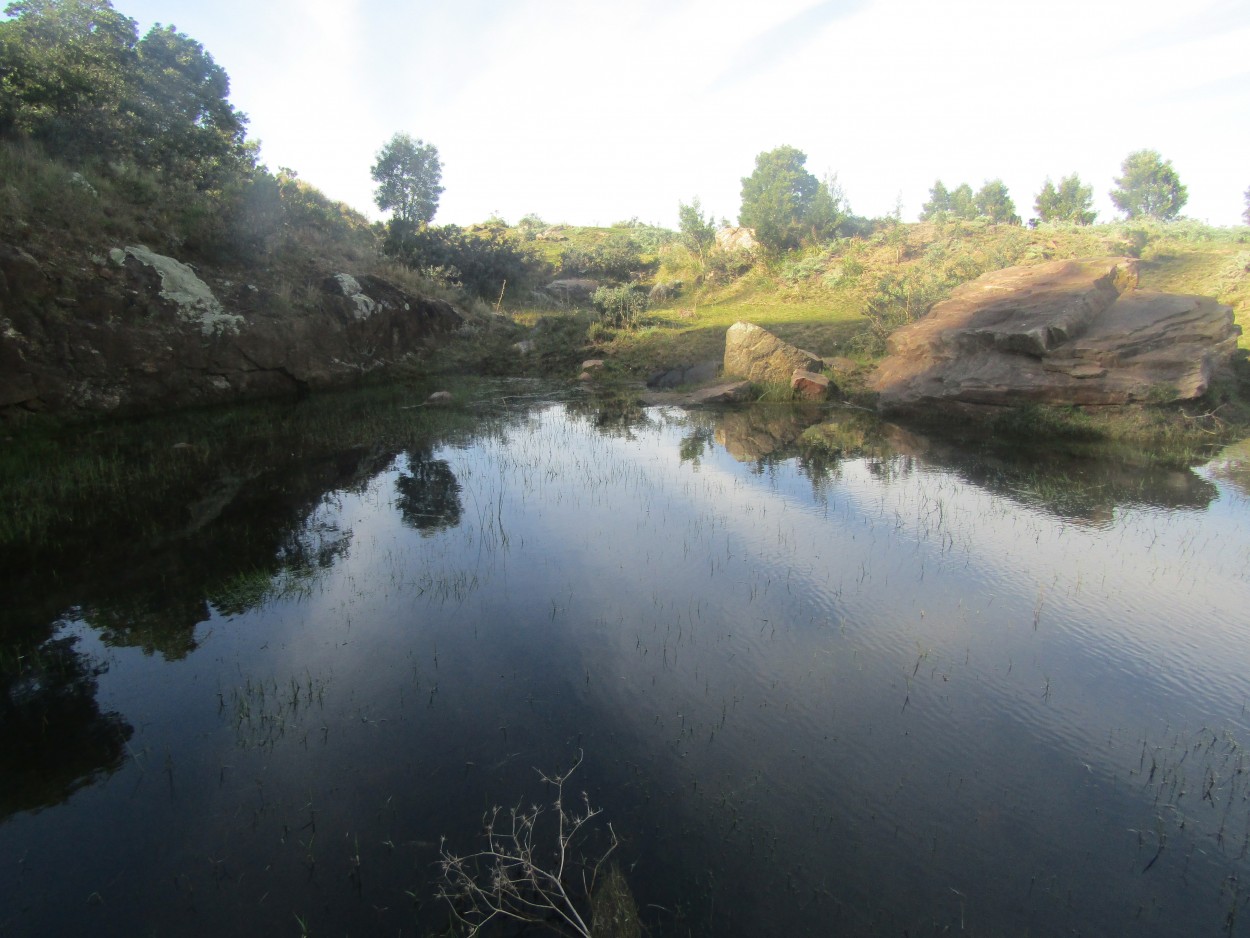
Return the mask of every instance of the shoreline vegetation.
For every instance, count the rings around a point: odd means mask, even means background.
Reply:
[[[854,215],[836,174],[819,181],[805,167],[807,156],[789,145],[759,154],[742,187],[741,229],[705,214],[698,198],[678,205],[678,230],[629,219],[601,228],[551,223],[532,213],[513,223],[497,216],[467,227],[435,224],[443,168],[435,146],[400,132],[381,148],[372,170],[384,223],[328,198],[288,167],[270,170],[229,97],[229,77],[197,41],[162,25],[140,37],[136,22],[107,2],[58,1],[18,9],[0,27],[0,197],[0,285],[1,352],[15,369],[27,351],[75,317],[111,324],[120,313],[92,291],[114,276],[106,258],[130,244],[190,265],[210,285],[251,291],[253,311],[293,323],[323,308],[326,278],[375,275],[413,296],[448,300],[466,317],[462,328],[435,343],[392,353],[355,380],[454,383],[469,376],[527,376],[576,385],[580,362],[597,357],[606,363],[585,386],[594,393],[628,394],[656,373],[723,358],[725,330],[739,319],[755,323],[789,343],[839,363],[836,380],[844,404],[872,408],[867,380],[893,329],[919,318],[957,286],[990,271],[1066,258],[1124,255],[1138,259],[1141,289],[1210,296],[1231,307],[1243,333],[1236,359],[1200,402],[1102,410],[1029,407],[993,416],[973,433],[1114,440],[1197,450],[1250,432],[1250,227],[1217,228],[1178,216],[1188,194],[1167,160],[1149,149],[1128,155],[1112,196],[1126,220],[1098,224],[1090,208],[1091,188],[1074,175],[1042,185],[1026,226],[1002,181],[949,189],[937,179],[917,222],[904,222],[901,209],[879,219]],[[3,409],[9,435],[49,422],[12,395]],[[758,400],[786,401],[790,389],[760,387]],[[38,289],[23,288],[22,278],[38,277]]]

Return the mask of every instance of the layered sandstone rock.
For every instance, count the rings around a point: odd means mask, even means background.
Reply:
[[[958,288],[920,320],[897,331],[890,339],[888,356],[879,366],[872,382],[883,411],[922,410],[931,406],[1015,406],[1029,403],[1107,405],[1192,399],[1204,394],[1215,371],[1230,359],[1240,333],[1229,308],[1205,297],[1137,292],[1135,262],[1125,257],[1060,261],[992,272]]]

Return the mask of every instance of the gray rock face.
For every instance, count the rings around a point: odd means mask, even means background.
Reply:
[[[600,284],[595,280],[583,278],[570,278],[553,281],[547,285],[546,292],[559,301],[567,303],[575,303],[588,302]]]
[[[789,384],[796,370],[819,372],[824,366],[819,357],[783,342],[771,333],[756,325],[739,321],[727,330],[723,371],[725,375],[739,376],[756,383]]]
[[[684,403],[695,404],[733,403],[749,400],[751,392],[751,383],[746,381],[733,381],[715,385],[692,392],[684,398]]]
[[[658,282],[651,287],[648,294],[648,302],[653,306],[659,306],[669,302],[678,296],[683,288],[683,281]]]
[[[717,377],[721,363],[713,359],[689,365],[684,365],[651,375],[647,380],[647,387],[654,389],[671,389],[685,386],[702,384],[712,381]]]
[[[922,319],[897,331],[890,339],[888,355],[872,379],[883,411],[907,411],[933,406],[1014,406],[1031,403],[1105,405],[1192,399],[1205,393],[1212,375],[1234,352],[1240,330],[1233,322],[1232,310],[1208,298],[1136,291],[1136,266],[1130,258],[1068,260],[992,272],[960,287]]]
[[[341,386],[357,381],[362,374],[423,353],[434,336],[458,329],[465,319],[447,302],[408,295],[387,281],[369,275],[329,277],[325,289],[294,308],[272,290],[232,282],[137,246],[115,249],[92,263],[67,265],[54,259],[40,260],[15,247],[0,244],[0,421],[24,411],[138,413]]]
[[[244,321],[242,316],[228,313],[214,295],[210,287],[202,281],[192,268],[168,256],[157,254],[142,246],[128,246],[124,250],[114,249],[111,253],[113,261],[121,267],[129,257],[154,270],[160,278],[160,297],[171,305],[182,320],[198,325],[205,336],[223,333],[237,334]]]
[[[754,232],[751,228],[741,227],[725,227],[717,230],[715,236],[718,247],[726,251],[747,251],[754,250],[758,244],[754,236]]]

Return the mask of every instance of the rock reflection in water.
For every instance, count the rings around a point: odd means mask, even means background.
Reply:
[[[889,423],[859,411],[830,412],[826,407],[758,405],[714,415],[714,439],[739,462],[766,464],[796,458],[800,469],[817,483],[835,476],[842,459],[867,457],[887,472],[886,460],[915,459],[928,466],[950,470],[969,483],[1027,506],[1040,509],[1066,520],[1096,524],[1108,523],[1117,507],[1146,506],[1174,509],[1203,509],[1218,495],[1216,487],[1191,469],[1157,463],[1146,458],[1131,463],[1119,455],[1074,455],[1061,446],[1025,446],[990,440],[976,446]],[[1213,470],[1232,480],[1250,475],[1233,453]],[[702,454],[700,430],[694,430],[682,444],[682,459]]]

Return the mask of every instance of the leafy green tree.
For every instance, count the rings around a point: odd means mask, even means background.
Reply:
[[[985,183],[976,194],[974,202],[977,215],[988,218],[993,224],[1020,224],[1020,218],[1016,213],[1014,204],[1005,185],[1000,178]]]
[[[836,174],[831,174],[821,181],[806,213],[806,221],[810,238],[814,241],[821,241],[835,236],[850,214],[850,209]]]
[[[170,27],[156,26],[139,42],[134,21],[114,10],[109,0],[20,0],[5,8],[11,19],[0,24],[0,135],[32,137],[58,157],[74,160],[123,160],[195,183],[200,188],[217,188],[229,179],[244,179],[255,169],[256,147],[246,141],[246,118],[229,103],[229,78],[198,43]]]
[[[757,241],[770,251],[781,251],[798,247],[809,230],[809,213],[820,186],[819,181],[805,169],[806,155],[792,146],[783,146],[757,155],[753,174],[742,179],[740,225],[754,229]]]
[[[924,203],[919,216],[920,220],[939,220],[952,211],[951,195],[939,178],[930,190],[930,196],[928,201]]]
[[[1042,222],[1066,222],[1078,225],[1089,225],[1096,219],[1096,213],[1091,209],[1092,199],[1092,187],[1082,185],[1079,176],[1075,173],[1061,179],[1057,188],[1048,177],[1043,187],[1036,197],[1034,208]]]
[[[406,226],[428,224],[436,213],[439,197],[444,190],[440,184],[442,167],[435,147],[405,133],[396,133],[379,151],[371,171],[372,178],[378,185],[375,191],[375,202],[380,210],[393,212],[393,219]]]
[[[114,152],[129,130],[126,109],[120,105],[127,99],[134,68],[137,29],[135,21],[117,12],[107,0],[23,0],[9,4],[4,11],[11,19],[0,23],[0,134],[19,133],[33,137],[59,154],[76,155]]]
[[[1111,200],[1127,219],[1146,217],[1164,220],[1174,219],[1187,201],[1187,189],[1181,183],[1170,161],[1163,160],[1157,151],[1147,149],[1133,152],[1122,162],[1122,176],[1115,178],[1116,188],[1110,192]]]
[[[177,31],[175,27],[157,24],[137,45],[137,85],[133,103],[136,124],[133,143],[141,163],[192,176],[207,184],[255,164],[255,149],[246,142],[247,118],[229,103],[230,78],[198,42]]]
[[[950,193],[950,211],[953,216],[964,219],[973,219],[979,215],[975,202],[973,190],[969,184],[963,183]]]
[[[705,252],[715,241],[716,226],[711,216],[704,216],[700,200],[697,196],[688,205],[679,201],[678,206],[679,230],[683,241],[690,250],[702,258]]]

